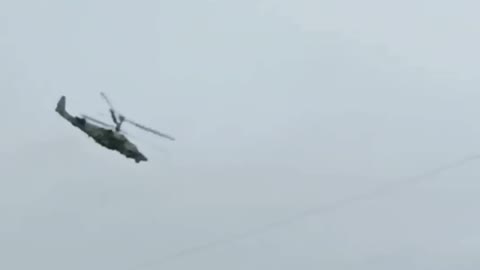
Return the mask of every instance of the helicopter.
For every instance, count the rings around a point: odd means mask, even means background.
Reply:
[[[66,96],[61,96],[57,103],[56,111],[60,116],[85,133],[97,143],[106,148],[118,152],[127,158],[135,160],[136,163],[148,161],[148,158],[138,150],[138,147],[134,144],[125,136],[126,132],[122,131],[121,127],[123,123],[128,123],[143,130],[173,141],[176,139],[171,136],[160,132],[133,121],[127,118],[122,114],[117,113],[109,99],[105,93],[101,92],[100,94],[109,106],[110,115],[113,121],[114,125],[103,122],[87,115],[74,116],[67,112],[66,107]]]

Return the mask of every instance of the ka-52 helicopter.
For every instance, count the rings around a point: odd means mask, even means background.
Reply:
[[[87,115],[73,116],[66,111],[66,97],[62,96],[57,103],[56,110],[60,115],[74,126],[78,128],[91,137],[99,144],[106,148],[116,151],[128,158],[134,159],[136,163],[148,160],[146,156],[140,152],[135,144],[128,140],[121,130],[122,123],[126,122],[144,130],[173,141],[175,139],[168,135],[142,125],[128,119],[123,115],[117,113],[107,96],[102,91],[101,95],[110,107],[109,111],[112,119],[115,125],[108,124]]]

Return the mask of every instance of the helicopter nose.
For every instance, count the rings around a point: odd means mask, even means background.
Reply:
[[[139,156],[138,154],[135,160],[137,164],[138,163],[141,161],[148,161],[148,160],[143,154],[139,154]]]

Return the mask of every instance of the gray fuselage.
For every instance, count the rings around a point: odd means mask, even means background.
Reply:
[[[65,99],[66,98],[62,97],[57,105],[57,109],[56,110],[60,115],[74,126],[80,129],[90,137],[94,139],[97,143],[111,150],[117,151],[119,152],[128,158],[134,159],[137,163],[141,161],[147,161],[147,158],[141,153],[139,151],[136,146],[132,143],[122,134],[111,129],[104,128],[93,124],[88,122],[85,118],[71,116],[66,110],[65,107]]]

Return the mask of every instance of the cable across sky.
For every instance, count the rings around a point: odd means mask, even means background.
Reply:
[[[318,216],[337,211],[359,202],[365,201],[370,199],[400,191],[405,188],[425,182],[433,179],[432,178],[447,171],[455,169],[465,165],[471,162],[480,160],[480,155],[469,155],[459,160],[440,166],[417,175],[381,185],[372,190],[316,207],[310,208],[280,220],[263,225],[256,228],[239,233],[230,235],[198,245],[186,248],[168,256],[144,264],[130,269],[133,270],[141,270],[156,266],[161,265],[186,256],[217,248],[217,247],[226,246],[237,241],[247,239],[277,229],[279,229],[293,223],[298,222],[312,216]]]

